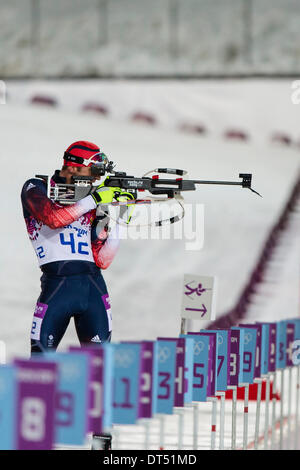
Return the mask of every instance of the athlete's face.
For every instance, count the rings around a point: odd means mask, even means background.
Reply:
[[[61,171],[60,175],[65,177],[68,184],[70,184],[73,176],[91,176],[91,167],[86,167],[84,166],[80,167],[68,166],[66,169]],[[97,178],[93,178],[92,182],[94,182],[98,179]]]
[[[76,171],[77,169],[77,174],[81,175],[82,176],[91,176],[91,168],[89,167],[75,167]]]

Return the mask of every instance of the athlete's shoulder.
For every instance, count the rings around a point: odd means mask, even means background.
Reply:
[[[41,177],[35,177],[27,180],[24,184],[22,189],[22,193],[26,192],[32,189],[37,189],[41,190],[46,193],[47,191],[47,184],[45,180]]]

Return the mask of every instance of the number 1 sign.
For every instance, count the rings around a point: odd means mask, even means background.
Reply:
[[[113,412],[112,421],[116,424],[134,424],[138,417],[138,412],[139,402],[138,398],[141,349],[141,344],[133,343],[123,343],[119,344],[114,344],[113,388],[113,404],[112,402]]]

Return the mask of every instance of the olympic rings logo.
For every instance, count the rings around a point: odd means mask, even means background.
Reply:
[[[253,337],[251,333],[246,333],[244,336],[244,343],[247,345],[251,342]]]
[[[73,380],[78,379],[81,375],[80,367],[78,367],[78,365],[74,363],[62,363],[62,373],[66,380]]]
[[[130,350],[116,350],[114,356],[115,364],[119,367],[123,368],[127,368],[134,362],[135,356],[134,352]]]
[[[157,356],[159,363],[165,363],[169,358],[171,353],[170,352],[170,348],[166,347],[167,346],[161,347],[159,345],[158,350],[158,354]]]
[[[203,341],[196,341],[195,339],[194,348],[194,355],[197,356],[204,350],[205,345]]]

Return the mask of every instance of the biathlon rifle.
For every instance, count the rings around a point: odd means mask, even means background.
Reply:
[[[161,201],[174,198],[179,199],[182,192],[197,190],[196,185],[216,185],[239,186],[250,189],[253,193],[262,196],[251,187],[252,181],[252,174],[248,173],[239,173],[240,181],[199,180],[187,179],[182,178],[188,173],[184,170],[171,168],[157,168],[148,172],[141,177],[136,177],[129,175],[125,172],[114,171],[114,163],[105,157],[102,162],[96,164],[91,166],[91,176],[74,176],[72,179],[72,184],[60,184],[50,185],[48,181],[48,176],[35,175],[47,181],[48,195],[51,199],[64,204],[72,204],[93,192],[97,186],[93,186],[93,180],[109,174],[104,181],[104,185],[110,187],[118,187],[127,192],[131,192],[135,199],[128,202],[113,202],[112,205],[135,204],[151,203],[155,199]],[[138,199],[138,191],[148,191],[152,196],[145,198]],[[176,178],[160,178],[159,174],[166,174],[176,176]],[[163,200],[160,196],[166,196]],[[152,177],[147,176],[153,173]]]
[[[138,191],[147,191],[154,195],[165,195],[169,198],[175,197],[175,195],[185,191],[191,191],[196,190],[196,185],[232,185],[239,186],[250,189],[251,191],[260,196],[262,196],[251,187],[252,179],[252,174],[246,173],[240,173],[239,177],[242,181],[226,181],[204,180],[183,179],[183,176],[188,173],[184,170],[169,168],[157,168],[147,173],[141,178],[127,175],[125,172],[114,172],[113,176],[107,177],[104,183],[105,186],[112,187],[119,187],[124,190],[136,193]],[[160,178],[158,174],[168,174],[175,175],[178,177],[173,179],[169,178]],[[157,173],[151,177],[146,176],[150,173]]]

